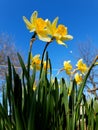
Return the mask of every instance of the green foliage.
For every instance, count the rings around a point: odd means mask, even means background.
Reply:
[[[33,87],[33,86],[36,80],[36,68],[33,69],[33,72],[30,71],[30,54],[29,52],[28,62],[26,67],[20,55],[18,53],[18,56],[22,71],[22,73],[21,77],[18,75],[14,67],[11,63],[9,57],[8,60],[8,74],[6,74],[6,85],[3,89],[3,98],[2,96],[3,101],[0,105],[0,130],[54,130],[74,130],[78,129],[82,130],[86,129],[93,130],[97,130],[98,126],[98,109],[97,111],[98,104],[96,100],[95,99],[88,103],[83,92],[84,87],[91,70],[94,66],[95,60],[92,64],[87,73],[81,85],[82,86],[78,88],[77,84],[76,83],[74,79],[72,82],[71,80],[69,86],[66,82],[63,77],[59,82],[56,76],[54,80],[52,80],[52,67],[50,67],[50,71],[47,75],[47,70],[45,71],[42,64],[41,70],[36,89],[34,92]],[[48,54],[46,54],[46,62],[50,61],[48,57]],[[68,92],[70,86],[71,92],[69,96]]]

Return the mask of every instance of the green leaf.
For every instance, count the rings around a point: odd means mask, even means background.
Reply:
[[[26,68],[26,66],[23,61],[22,58],[19,53],[17,53],[19,61],[23,71],[26,78],[28,79],[28,72]]]

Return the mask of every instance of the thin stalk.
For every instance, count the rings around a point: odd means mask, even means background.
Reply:
[[[53,40],[53,38],[51,41],[46,43],[45,47],[42,54],[41,67],[40,73],[40,77],[41,79],[41,75],[43,66],[44,57],[46,50],[48,46]]]
[[[33,42],[36,40],[36,33],[35,31],[31,38],[30,43],[30,53],[31,51]]]

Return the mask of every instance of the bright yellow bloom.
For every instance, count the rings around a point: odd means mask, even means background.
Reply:
[[[72,66],[70,63],[70,61],[64,61],[64,69],[69,76],[71,74]]]
[[[41,18],[36,17],[38,16],[38,12],[36,11],[33,12],[35,13],[32,13],[30,20],[30,21],[24,16],[23,15],[23,19],[25,23],[28,30],[30,30],[30,32],[36,32],[40,40],[47,41],[47,42],[51,40],[48,36],[47,33],[47,28],[46,30],[47,24],[47,22]]]
[[[84,73],[87,72],[88,68],[86,64],[83,63],[83,59],[80,59],[77,63],[76,65],[79,71],[81,71],[82,74],[86,74]]]
[[[80,84],[81,83],[83,79],[82,78],[82,74],[76,73],[75,76],[75,80],[77,84]]]
[[[49,61],[47,65],[46,66],[46,61],[44,61],[43,63],[43,67],[45,71],[47,66],[47,69],[51,68],[50,67]]]
[[[58,26],[57,28],[58,17],[56,17],[52,23],[49,21],[47,21],[47,26],[49,35],[56,39],[57,43],[65,46],[66,44],[65,45],[64,41],[73,39],[74,38],[70,35],[68,35],[67,29],[68,28],[61,24],[59,25]]]
[[[40,70],[40,63],[41,65],[40,55],[35,55],[33,58],[31,55],[31,68],[34,68],[35,65],[36,69],[36,70]]]

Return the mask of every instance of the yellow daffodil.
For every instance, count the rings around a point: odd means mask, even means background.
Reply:
[[[77,84],[80,84],[81,83],[83,79],[82,78],[82,74],[76,73],[75,76],[75,80]]]
[[[56,39],[57,43],[65,46],[66,44],[65,45],[64,41],[73,39],[74,38],[70,35],[68,35],[67,29],[68,28],[61,24],[59,25],[58,26],[57,28],[58,17],[56,17],[52,23],[49,21],[47,21],[47,26],[49,35]]]
[[[33,58],[31,55],[31,68],[33,69],[35,65],[36,69],[36,70],[40,70],[40,63],[41,65],[40,55],[35,55]]]
[[[80,59],[77,63],[76,65],[78,70],[83,74],[85,74],[86,71],[87,73],[88,68],[86,64],[83,63],[83,59]]]
[[[70,61],[64,61],[64,69],[69,76],[71,74],[72,66],[70,63]]]
[[[40,40],[48,42],[51,40],[48,36],[47,33],[47,28],[46,30],[47,25],[47,21],[46,23],[47,19],[46,21],[41,18],[36,17],[38,16],[38,12],[36,11],[33,12],[35,13],[32,13],[30,20],[30,21],[24,16],[23,15],[23,19],[25,23],[28,30],[30,30],[30,32],[36,32],[36,33],[38,36]]]

